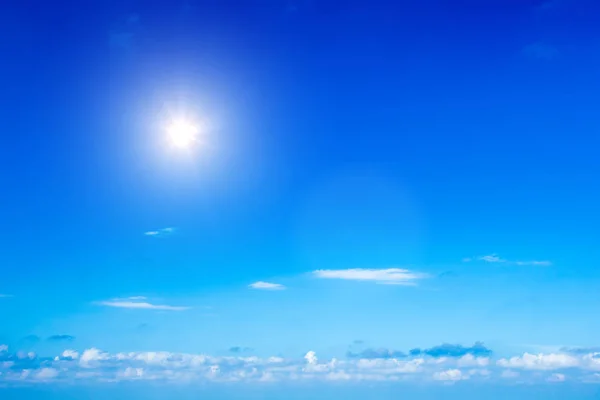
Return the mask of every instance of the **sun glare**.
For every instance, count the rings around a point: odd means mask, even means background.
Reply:
[[[175,147],[182,148],[187,148],[191,146],[196,139],[198,131],[197,127],[190,123],[186,121],[177,121],[168,127],[167,131],[171,142]]]

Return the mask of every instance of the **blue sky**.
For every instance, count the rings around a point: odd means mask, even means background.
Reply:
[[[492,387],[515,398],[549,397],[568,392],[591,398],[600,391],[599,257],[598,173],[600,33],[597,4],[588,0],[512,1],[354,1],[275,0],[259,2],[104,2],[93,7],[56,2],[27,7],[21,2],[9,2],[0,13],[2,109],[0,271],[0,391],[17,398],[85,397],[90,392],[137,399],[177,387],[183,398],[204,389],[224,400],[256,391],[257,396],[288,396],[289,392],[312,399],[357,396],[375,385],[372,395],[387,399],[395,389],[421,397],[467,398]],[[191,146],[177,149],[167,139],[174,120],[185,120],[199,130]]]

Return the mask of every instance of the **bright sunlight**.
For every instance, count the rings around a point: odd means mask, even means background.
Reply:
[[[178,148],[188,148],[196,141],[198,132],[198,128],[190,122],[186,121],[174,121],[167,129],[168,135],[172,145]]]

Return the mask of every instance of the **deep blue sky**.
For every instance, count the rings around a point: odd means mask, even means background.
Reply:
[[[138,2],[9,2],[0,6],[0,115],[2,138],[0,149],[0,317],[0,345],[49,356],[68,348],[80,352],[93,347],[110,352],[161,351],[223,355],[236,346],[250,354],[299,358],[312,349],[327,359],[374,348],[405,351],[448,343],[467,346],[482,340],[499,357],[598,345],[600,290],[599,203],[600,5],[591,0],[503,1],[270,1]],[[178,152],[165,142],[165,127],[173,115],[203,121],[202,145]],[[72,335],[71,340],[46,340],[54,335]]]

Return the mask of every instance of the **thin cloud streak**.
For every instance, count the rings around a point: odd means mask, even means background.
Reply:
[[[284,285],[276,283],[265,282],[263,281],[259,281],[254,283],[253,283],[248,286],[249,288],[261,290],[285,290],[286,288]]]
[[[428,274],[413,272],[406,269],[395,268],[381,269],[365,269],[358,268],[354,269],[334,270],[317,270],[313,272],[314,276],[321,279],[338,279],[345,280],[366,281],[373,282],[377,284],[402,285],[412,286],[416,285],[416,281],[427,278]]]
[[[474,257],[468,257],[461,260],[464,262],[470,262],[477,261],[489,263],[494,263],[510,265],[527,266],[550,266],[553,264],[549,261],[544,260],[542,261],[535,260],[529,261],[519,261],[521,260],[513,261],[501,258],[496,254],[491,254],[489,255],[480,256]]]
[[[157,310],[170,311],[182,311],[190,309],[192,307],[182,306],[160,305],[150,303],[146,301],[142,301],[146,298],[139,296],[122,299],[113,299],[104,301],[100,301],[93,303],[97,305],[111,307],[116,308],[139,309]]]
[[[175,232],[175,228],[171,227],[167,227],[167,228],[158,229],[158,230],[144,232],[144,235],[152,237],[158,237],[167,236],[172,234]]]

